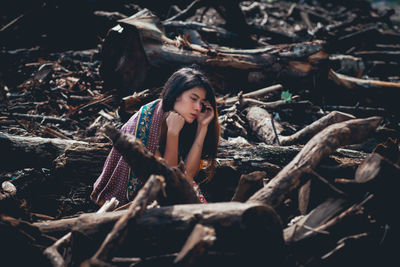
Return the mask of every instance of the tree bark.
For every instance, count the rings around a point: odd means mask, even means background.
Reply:
[[[131,228],[125,243],[120,247],[121,253],[128,249],[131,256],[141,256],[160,255],[179,251],[195,225],[198,223],[215,228],[218,240],[212,248],[217,251],[232,251],[244,253],[243,251],[256,246],[263,251],[262,255],[265,257],[265,252],[271,252],[271,261],[275,253],[282,253],[283,238],[280,219],[276,212],[268,206],[256,203],[225,202],[221,203],[178,205],[150,209],[145,211],[137,221],[135,227]],[[100,215],[93,213],[80,215],[79,217],[59,220],[34,223],[43,233],[54,235],[72,231],[79,232],[81,236],[88,236],[93,241],[101,242],[118,219],[125,214],[127,210],[121,210]],[[76,248],[87,252],[88,248],[79,247],[83,242],[78,243]]]
[[[113,255],[120,245],[124,242],[127,235],[129,229],[128,226],[130,225],[134,225],[139,216],[143,213],[146,208],[147,204],[156,199],[158,193],[165,186],[164,182],[164,178],[161,176],[152,175],[141,190],[130,205],[127,211],[117,222],[114,226],[112,230],[107,236],[96,253],[90,260],[95,262],[99,260],[104,261],[108,261]]]
[[[267,172],[256,171],[251,173],[241,175],[239,182],[231,201],[245,202],[246,200],[263,186],[263,181],[267,176]]]
[[[320,74],[326,78],[328,70],[320,63],[328,58],[327,54],[323,52],[324,41],[317,41],[295,44],[270,46],[259,49],[240,50],[230,49],[211,49],[192,44],[187,40],[172,40],[166,37],[157,17],[151,14],[139,14],[119,21],[120,25],[110,30],[104,41],[102,49],[102,63],[100,72],[107,87],[118,88],[125,94],[148,87],[154,80],[150,76],[153,70],[166,79],[171,73],[168,66],[181,66],[195,63],[208,69],[212,80],[217,80],[216,85],[222,84],[222,79],[226,84],[226,88],[237,88],[239,80],[244,87],[249,88],[249,73],[256,71],[263,75],[263,80],[260,84],[265,84],[265,80],[273,80],[284,75],[284,83],[288,78],[310,77]],[[214,78],[215,71],[219,74],[218,79]],[[231,71],[223,74],[227,67]],[[234,71],[235,76],[231,75]]]
[[[328,126],[332,124],[356,118],[352,115],[336,111],[334,111],[312,123],[301,130],[289,136],[282,136],[283,127],[277,122],[273,123],[273,119],[270,113],[263,109],[258,107],[250,107],[246,116],[251,127],[258,137],[267,144],[279,144],[283,146],[297,144],[304,144],[313,136]]]
[[[50,138],[15,136],[3,133],[0,133],[0,155],[2,163],[2,169],[7,170],[14,170],[31,167],[38,168],[52,168],[54,165],[53,161],[58,157],[60,157],[57,163],[57,168],[62,168],[69,164],[80,164],[86,168],[90,165],[97,165],[97,169],[99,169],[98,164],[105,159],[107,153],[110,148],[110,144],[92,144],[82,141],[68,140],[57,138]],[[69,159],[79,161],[73,163],[68,162]],[[80,154],[76,158],[72,159],[73,158],[72,154]],[[83,158],[86,153],[86,156],[89,152],[90,155]],[[79,165],[75,165],[74,167],[79,167]]]
[[[381,121],[381,117],[371,117],[364,119],[356,119],[334,124],[328,127],[313,137],[303,148],[290,163],[283,168],[268,184],[253,195],[247,202],[258,201],[276,207],[281,204],[288,194],[306,182],[301,180],[302,174],[316,167],[324,157],[328,156],[335,151],[338,147],[363,141],[375,131]]]

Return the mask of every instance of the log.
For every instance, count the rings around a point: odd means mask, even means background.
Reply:
[[[336,84],[348,89],[378,89],[389,90],[389,92],[395,90],[399,91],[398,90],[400,87],[400,83],[383,81],[368,80],[364,79],[360,79],[341,74],[337,73],[331,69],[329,72],[329,79],[336,83]]]
[[[144,211],[148,203],[156,199],[158,192],[165,187],[164,178],[161,176],[152,175],[148,180],[144,186],[138,193],[138,194],[132,202],[127,211],[117,222],[114,226],[112,230],[107,236],[103,242],[98,250],[88,262],[109,261],[115,252],[118,248],[125,240],[129,229],[128,226],[132,226],[138,218]]]
[[[112,141],[115,148],[132,168],[134,175],[146,182],[151,174],[161,175],[166,179],[165,197],[159,197],[158,201],[160,205],[194,203],[200,203],[200,202],[191,184],[190,185],[184,174],[178,167],[171,167],[161,158],[156,158],[152,153],[148,151],[144,145],[133,136],[128,134],[122,134],[110,125],[105,125],[105,132]]]
[[[282,136],[283,127],[278,123],[273,121],[272,115],[262,108],[256,107],[251,107],[247,109],[246,119],[248,119],[250,126],[259,138],[267,144],[279,144],[283,146],[297,144],[304,144],[313,136],[330,125],[340,122],[355,118],[354,116],[344,113],[336,111],[333,111],[297,132],[289,136]]]
[[[302,148],[293,146],[281,147],[274,145],[267,145],[263,143],[257,143],[257,145],[243,144],[232,143],[228,141],[221,141],[220,147],[219,147],[217,160],[220,165],[227,166],[231,166],[241,173],[248,173],[259,170],[260,171],[266,171],[268,175],[273,174],[277,174],[281,169],[279,168],[285,166],[292,161]],[[344,161],[360,163],[360,161],[366,157],[367,153],[357,151],[348,149],[344,149],[338,148],[330,158],[339,165],[342,158]]]
[[[157,17],[151,14],[141,13],[120,21],[118,26],[110,30],[104,41],[102,49],[102,63],[100,69],[100,73],[104,80],[106,87],[117,88],[126,94],[146,87],[155,82],[151,76],[153,72],[157,72],[161,80],[165,80],[172,73],[171,66],[189,65],[195,63],[208,69],[211,76],[218,73],[218,79],[211,77],[209,78],[216,81],[215,86],[226,82],[226,88],[238,88],[242,83],[244,88],[251,88],[248,83],[249,73],[256,71],[263,74],[262,83],[284,75],[283,82],[287,82],[290,77],[310,77],[316,74],[320,73],[326,77],[327,69],[318,64],[329,57],[323,51],[323,41],[317,41],[287,45],[270,46],[259,49],[238,50],[232,49],[211,49],[192,44],[187,40],[172,40],[166,37]],[[149,68],[148,72],[145,67]]]
[[[215,228],[217,239],[212,250],[240,253],[253,249],[257,251],[263,250],[262,256],[274,261],[275,257],[282,256],[283,241],[280,218],[269,206],[257,203],[224,202],[220,203],[176,205],[146,210],[137,221],[135,227],[131,228],[125,243],[120,248],[122,252],[127,250],[130,256],[141,256],[162,255],[177,252],[181,249],[192,229],[198,223]],[[101,242],[118,219],[125,214],[126,210],[110,212],[102,215],[93,213],[83,214],[76,218],[71,218],[54,221],[49,221],[33,223],[44,233],[53,235],[64,233],[72,229],[86,236],[90,236],[92,241],[96,240]],[[78,247],[74,249],[88,250],[87,243],[85,248]]]
[[[245,202],[246,200],[263,186],[263,179],[265,179],[268,173],[259,171],[256,171],[251,173],[241,175],[239,182],[231,201]]]
[[[82,141],[68,140],[57,138],[49,138],[22,136],[16,136],[3,133],[0,133],[0,155],[2,163],[3,163],[1,169],[6,170],[15,170],[29,167],[42,168],[52,168],[54,165],[53,161],[62,154],[65,160],[62,160],[57,164],[59,169],[65,165],[70,153],[75,153],[83,155],[90,153],[91,152],[85,163],[85,167],[88,167],[88,161],[92,161],[92,164],[96,164],[98,170],[99,168],[98,163],[104,160],[106,156],[105,153],[109,150],[110,146],[109,144],[92,144]],[[78,161],[84,159],[80,158],[77,158]]]
[[[301,180],[302,175],[310,169],[315,169],[322,159],[335,151],[338,147],[361,142],[363,141],[373,133],[381,121],[381,117],[372,117],[364,119],[355,119],[331,125],[313,137],[303,148],[290,163],[283,168],[266,186],[255,193],[247,202],[260,202],[268,204],[274,207],[278,207],[288,194],[306,182]]]
[[[274,121],[272,116],[269,112],[264,109],[257,107],[251,107],[247,109],[247,113],[246,117],[248,121],[251,128],[258,138],[264,142],[269,145],[275,144],[279,144],[280,140],[280,135],[284,128],[278,123]]]
[[[324,129],[330,125],[341,122],[356,118],[352,115],[348,114],[337,111],[333,111],[309,125],[294,134],[290,136],[280,136],[279,138],[281,145],[305,144],[309,140],[316,134]]]
[[[196,224],[196,225],[179,253],[174,260],[174,264],[179,264],[183,266],[188,266],[192,265],[197,262],[199,262],[198,258],[202,256],[210,246],[212,246],[216,239],[215,229],[211,227],[205,226],[200,224]]]
[[[284,239],[287,244],[294,243],[299,241],[307,237],[316,233],[313,229],[315,229],[321,225],[322,225],[338,214],[348,205],[344,199],[341,198],[337,199],[329,199],[322,203],[294,224],[284,229]]]
[[[7,181],[6,181],[2,183],[0,193],[0,201],[1,201],[8,198],[15,196],[17,191],[16,187],[11,182]]]
[[[282,85],[278,84],[276,85],[269,86],[265,88],[264,88],[251,92],[241,95],[241,98],[262,98],[271,93],[278,92],[282,90],[283,89]],[[229,105],[234,103],[240,100],[241,99],[237,96],[233,96],[226,99],[221,98],[217,99],[218,104],[219,103],[222,103],[226,105]]]
[[[62,257],[58,251],[58,250],[61,246],[65,246],[71,242],[71,232],[69,232],[69,233],[65,235],[54,243],[54,244],[46,248],[43,252],[43,253],[50,262],[53,267],[62,267],[67,266],[67,265],[64,260],[63,255]],[[118,205],[118,201],[114,198],[113,197],[110,201],[106,201],[102,207],[95,213],[100,214],[105,212],[114,210],[117,205]]]

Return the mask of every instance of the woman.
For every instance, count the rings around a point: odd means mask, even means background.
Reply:
[[[207,179],[211,179],[215,169],[215,161],[219,140],[219,127],[214,90],[204,74],[194,68],[186,67],[177,71],[168,79],[161,94],[161,98],[141,107],[139,111],[132,116],[122,128],[120,132],[131,134],[139,138],[149,151],[159,157],[163,157],[170,166],[177,167],[180,161],[184,160],[185,174],[189,183],[193,185],[201,201],[206,202],[194,180],[201,167],[202,159],[208,159],[210,168]],[[92,200],[101,205],[107,200],[116,197],[121,205],[133,199],[139,189],[143,185],[143,181],[133,175],[129,166],[119,153],[113,147],[104,165],[102,173],[96,181],[91,196]]]

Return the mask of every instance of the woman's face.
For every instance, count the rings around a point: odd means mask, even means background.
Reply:
[[[182,93],[175,101],[173,109],[183,117],[187,123],[192,123],[197,117],[202,109],[202,104],[206,97],[206,90],[201,87],[195,87]]]

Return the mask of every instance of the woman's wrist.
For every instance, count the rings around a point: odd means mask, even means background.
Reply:
[[[197,131],[198,133],[202,131],[205,132],[203,131],[207,132],[208,128],[208,124],[204,125],[202,124],[198,124]]]
[[[179,136],[180,131],[176,131],[178,130],[171,128],[170,130],[168,127],[167,134],[168,136],[172,136],[177,137]]]

